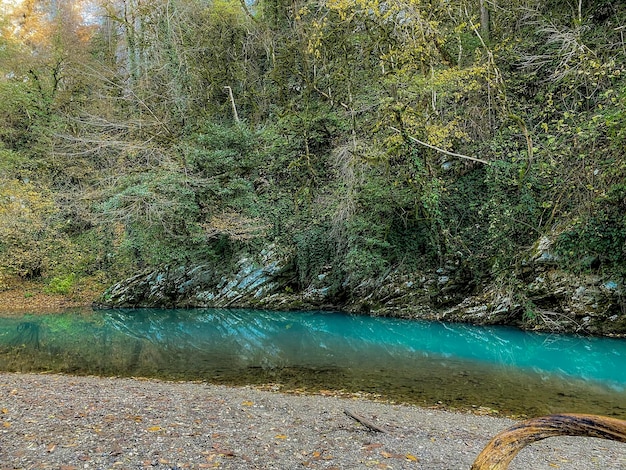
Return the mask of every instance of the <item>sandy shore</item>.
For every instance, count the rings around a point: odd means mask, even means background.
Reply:
[[[233,388],[202,383],[174,383],[149,380],[4,373],[0,375],[0,469],[17,469],[193,469],[214,468],[237,469],[353,469],[380,468],[391,469],[468,470],[476,456],[491,437],[514,422],[508,419],[379,403],[361,399],[350,399],[327,396],[298,396],[247,388]],[[510,469],[626,469],[626,444],[587,438],[556,438],[532,445],[517,456]],[[344,414],[344,408],[358,413],[385,429],[386,433],[372,432]]]

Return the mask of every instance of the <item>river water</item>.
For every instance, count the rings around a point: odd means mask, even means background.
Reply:
[[[43,315],[0,315],[0,371],[38,371],[101,375],[153,377],[174,380],[201,380],[214,383],[266,385],[286,391],[328,391],[360,394],[392,401],[453,408],[478,408],[516,415],[536,415],[554,412],[587,412],[626,418],[626,340],[531,333],[504,327],[486,327],[358,316],[335,312],[276,312],[252,310],[206,309],[176,310],[139,309],[135,310],[80,311]]]

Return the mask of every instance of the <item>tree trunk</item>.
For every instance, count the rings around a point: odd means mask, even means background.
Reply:
[[[480,8],[480,30],[482,38],[485,43],[489,42],[490,38],[490,13],[486,3],[487,0],[479,0]]]

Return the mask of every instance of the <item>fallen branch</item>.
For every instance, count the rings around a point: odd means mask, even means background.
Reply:
[[[354,413],[347,409],[344,409],[344,413],[348,416],[355,420],[372,431],[377,432],[386,433],[386,430],[374,424],[370,421],[363,417]]]
[[[626,443],[626,421],[608,417],[583,414],[558,414],[530,419],[517,424],[495,436],[479,455],[470,470],[506,470],[512,460],[524,447],[535,442],[554,436],[576,436],[602,438]]]
[[[439,152],[451,156],[469,160],[489,165],[491,163],[485,160],[452,152],[445,150],[422,141],[416,138],[411,136],[406,136],[412,141],[429,148]],[[394,130],[394,131],[403,134],[400,130],[394,127],[390,126],[390,129]]]

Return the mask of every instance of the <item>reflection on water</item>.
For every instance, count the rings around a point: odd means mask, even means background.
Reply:
[[[144,309],[0,318],[0,369],[7,371],[51,371],[86,374],[138,376],[207,381],[230,384],[280,384],[284,390],[303,389],[313,391],[326,389],[372,393],[387,399],[425,405],[440,404],[459,407],[482,406],[508,413],[535,415],[562,411],[599,413],[626,418],[626,340],[526,333],[514,329],[375,318],[323,312],[278,312],[220,309],[164,310]]]

